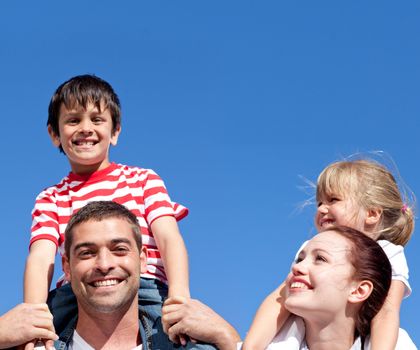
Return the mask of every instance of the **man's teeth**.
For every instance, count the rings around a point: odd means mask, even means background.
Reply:
[[[291,288],[307,289],[308,289],[307,285],[301,282],[294,282],[291,284]]]
[[[98,281],[94,282],[94,286],[97,287],[102,287],[111,286],[115,285],[119,283],[119,281],[115,279],[109,279],[111,280],[106,280]]]

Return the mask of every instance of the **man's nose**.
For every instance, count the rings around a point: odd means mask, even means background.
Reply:
[[[115,268],[115,262],[114,257],[110,251],[106,250],[101,250],[98,254],[96,258],[96,268],[97,270],[103,272],[101,273],[106,273]]]

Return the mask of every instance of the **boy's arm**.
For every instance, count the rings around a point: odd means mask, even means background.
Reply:
[[[275,291],[268,295],[259,308],[255,316],[249,331],[245,339],[242,350],[254,350],[265,349],[270,343],[279,331],[291,313],[283,306],[284,301],[285,283],[284,281]]]
[[[186,248],[182,237],[179,231],[177,223],[175,218],[171,216],[163,216],[154,220],[151,225],[151,228],[158,248],[164,265],[166,274],[167,276],[169,289],[168,296],[180,296],[190,298],[189,285],[188,260]]]
[[[53,275],[56,250],[56,246],[54,242],[46,239],[41,239],[36,241],[31,245],[29,254],[26,263],[24,278],[24,301],[28,303],[45,303],[47,299],[50,286]]]
[[[405,288],[404,283],[398,280],[392,280],[391,286],[387,297],[382,307],[371,323],[371,350],[394,350],[397,343],[399,328],[399,315],[401,303],[404,296]]]

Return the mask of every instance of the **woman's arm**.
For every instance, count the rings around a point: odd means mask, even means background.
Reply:
[[[255,316],[252,324],[244,342],[242,349],[245,350],[262,350],[266,348],[279,331],[290,314],[283,304],[284,303],[285,281],[280,286],[265,299],[259,308]]]

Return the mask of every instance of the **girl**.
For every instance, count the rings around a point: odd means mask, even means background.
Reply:
[[[408,269],[404,254],[403,247],[409,240],[414,228],[414,218],[412,210],[407,202],[403,199],[397,184],[390,171],[383,166],[371,160],[338,161],[326,167],[318,177],[316,195],[318,207],[315,217],[315,225],[319,231],[324,231],[330,227],[340,225],[351,227],[378,241],[387,255],[392,267],[392,283],[386,300],[383,306],[371,323],[371,336],[372,350],[394,349],[398,336],[400,304],[403,298],[411,293],[408,281]],[[290,314],[283,305],[284,301],[285,284],[284,283],[268,296],[258,310],[244,343],[243,350],[255,350],[264,349],[279,331]]]

